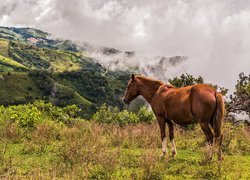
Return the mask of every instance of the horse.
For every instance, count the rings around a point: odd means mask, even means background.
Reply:
[[[218,160],[223,160],[223,156],[221,148],[222,140],[222,129],[224,114],[224,109],[225,109],[222,95],[218,92],[210,85],[202,84],[191,85],[185,87],[177,88],[172,85],[163,83],[162,81],[153,79],[145,76],[132,74],[131,78],[128,83],[123,100],[124,103],[129,105],[131,101],[140,95],[149,103],[157,119],[160,130],[162,143],[162,157],[166,156],[167,147],[166,143],[167,141],[165,129],[167,123],[169,130],[169,137],[172,148],[172,156],[175,157],[177,153],[174,138],[174,124],[187,125],[195,123],[199,123],[201,128],[205,135],[210,149],[209,159],[212,159],[212,145],[216,145],[217,149]]]

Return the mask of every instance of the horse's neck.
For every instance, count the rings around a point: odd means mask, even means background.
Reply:
[[[140,94],[145,98],[148,103],[150,103],[153,97],[154,97],[158,90],[161,85],[163,85],[163,84],[157,81],[143,80],[145,81],[142,81],[140,90]]]

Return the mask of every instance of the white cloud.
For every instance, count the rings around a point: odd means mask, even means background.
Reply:
[[[241,71],[249,73],[250,65],[250,8],[248,0],[234,1],[236,0],[221,0],[217,1],[205,0],[170,0],[166,1],[158,0],[153,1],[149,0],[82,0],[74,0],[70,1],[66,0],[5,0],[0,2],[0,21],[1,25],[20,25],[33,26],[52,33],[58,36],[69,39],[86,41],[123,50],[133,50],[147,54],[171,56],[178,55],[190,56],[184,67],[183,72],[188,72],[197,75],[201,75],[212,82],[232,89]]]
[[[0,21],[0,25],[1,24],[7,25],[8,23],[9,16],[7,15],[3,15]]]

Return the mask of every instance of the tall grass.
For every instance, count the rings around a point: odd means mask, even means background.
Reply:
[[[226,156],[224,162],[218,162],[216,159],[212,161],[204,161],[205,157],[206,145],[205,138],[198,125],[194,126],[193,130],[184,130],[179,127],[175,127],[175,136],[178,154],[176,158],[172,158],[168,156],[164,159],[159,158],[161,152],[160,131],[158,127],[157,122],[130,124],[123,126],[119,124],[104,124],[71,117],[69,112],[68,114],[70,121],[66,121],[63,117],[63,112],[59,111],[60,117],[55,115],[56,110],[49,114],[44,105],[40,110],[47,114],[46,119],[37,121],[29,128],[8,117],[2,108],[0,131],[0,178],[13,178],[17,179],[26,178],[37,178],[44,179],[48,178],[85,179],[89,178],[94,179],[182,179],[190,178],[203,179],[216,179],[220,178],[225,179],[246,178],[250,177],[250,136],[249,127],[241,125],[236,127],[226,122],[224,128],[224,133],[223,150]]]

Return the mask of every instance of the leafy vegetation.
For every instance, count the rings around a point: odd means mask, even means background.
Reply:
[[[170,79],[168,80],[170,84],[174,85],[176,87],[182,87],[191,85],[196,84],[200,84],[204,83],[204,79],[200,76],[199,76],[196,78],[189,74],[183,74],[179,77],[175,77],[172,79]]]
[[[111,107],[107,107],[105,104],[100,107],[100,108],[93,116],[93,121],[100,123],[108,124],[112,124],[122,126],[130,124],[135,124],[141,122],[151,123],[155,118],[152,112],[147,110],[145,107],[143,107],[136,113],[130,112],[126,110],[120,111],[119,110],[117,107],[113,108]]]
[[[4,108],[6,107],[1,106],[0,110],[1,122],[4,123],[8,121],[15,123],[18,126],[22,128],[33,128],[38,124],[44,123],[48,123],[53,121],[66,123],[71,121],[72,118],[76,117],[76,114],[81,110],[75,105],[70,105],[63,108],[61,108],[57,106],[55,106],[50,103],[46,103],[43,101],[36,101],[32,104],[20,105],[15,105],[11,106]]]
[[[36,84],[34,79],[31,77],[26,74],[28,73],[12,72],[10,73],[1,73],[1,77],[0,82],[1,86],[0,87],[0,103],[3,105],[18,104],[22,104],[37,99],[42,98],[43,93]]]
[[[168,80],[170,84],[174,85],[176,87],[181,87],[197,84],[208,84],[214,87],[216,90],[224,95],[226,95],[228,91],[229,90],[223,87],[206,82],[204,82],[204,79],[200,76],[197,77],[197,78],[192,75],[185,73],[187,74],[183,74],[179,77],[175,77],[172,79],[170,79]]]
[[[237,111],[246,111],[250,116],[250,75],[248,75],[248,76],[243,73],[240,73],[239,75],[239,79],[235,87],[234,95],[231,95],[230,97],[231,101],[229,102],[228,107],[227,106],[228,111],[232,112]]]
[[[62,108],[57,107],[50,103],[46,103],[42,101],[37,101],[32,104],[4,107],[0,105],[0,178],[6,179],[27,178],[41,178],[106,179],[236,179],[246,179],[250,177],[250,157],[249,150],[250,140],[249,127],[245,126],[233,126],[227,122],[224,127],[224,133],[223,150],[225,154],[225,160],[219,163],[217,160],[207,161],[206,154],[207,149],[204,135],[201,131],[198,125],[191,131],[187,131],[176,127],[176,142],[178,154],[176,158],[167,157],[165,160],[158,157],[161,153],[159,128],[155,120],[148,123],[141,123],[127,122],[127,118],[132,116],[125,111],[111,110],[107,106],[103,106],[98,112],[103,113],[105,117],[117,117],[120,121],[124,121],[123,126],[118,126],[116,119],[108,119],[111,123],[107,124],[77,118],[79,110],[75,105]],[[149,122],[150,113],[144,108],[139,114],[143,114],[138,121],[143,122]],[[93,119],[97,118],[98,115],[94,115]]]

